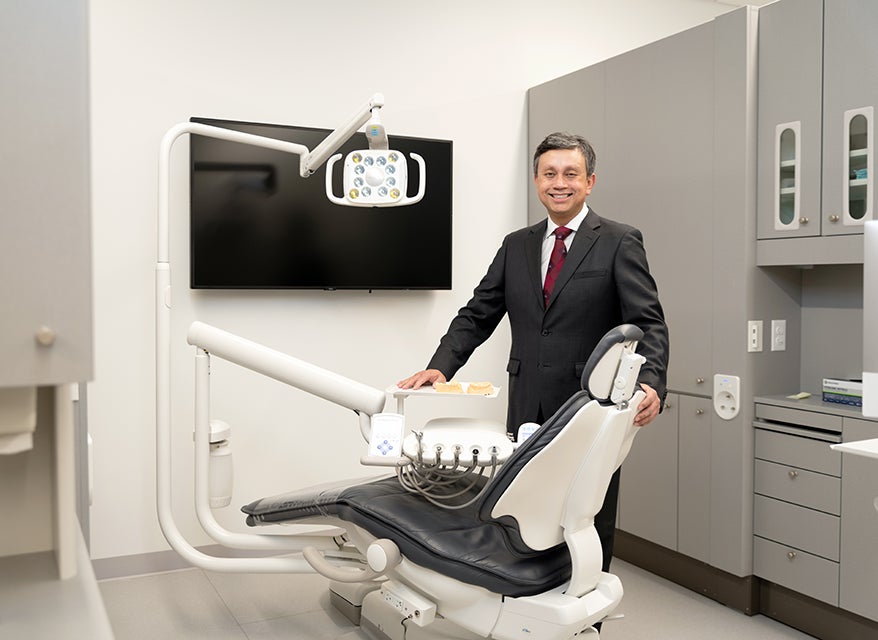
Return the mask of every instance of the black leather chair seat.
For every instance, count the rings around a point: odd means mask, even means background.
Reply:
[[[432,508],[424,498],[406,491],[395,477],[309,494],[297,492],[259,500],[243,507],[249,525],[283,522],[315,516],[334,516],[359,526],[378,538],[389,538],[397,544],[403,556],[417,564],[466,583],[484,587],[492,592],[510,596],[536,595],[561,585],[571,577],[571,562],[566,545],[562,544],[545,551],[528,551],[513,531],[497,521],[481,521],[478,515],[481,501],[457,510]]]

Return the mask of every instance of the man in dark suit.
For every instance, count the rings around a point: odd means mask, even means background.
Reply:
[[[537,148],[534,157],[534,181],[538,195],[548,214],[547,220],[507,235],[469,303],[458,312],[425,370],[397,383],[400,388],[414,388],[450,379],[494,330],[506,313],[509,317],[513,342],[507,369],[509,380],[508,431],[514,435],[523,422],[544,422],[579,388],[582,370],[594,347],[605,333],[621,323],[632,323],[645,332],[637,351],[647,358],[638,379],[646,394],[635,418],[635,425],[645,426],[659,413],[665,393],[669,338],[654,279],[650,275],[641,233],[635,228],[601,217],[584,202],[595,185],[595,154],[590,144],[582,137],[561,132],[549,135]],[[594,521],[604,550],[604,572],[609,569],[615,526],[619,476],[618,470],[610,483],[603,507]]]

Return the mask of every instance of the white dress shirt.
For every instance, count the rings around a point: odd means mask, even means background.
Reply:
[[[541,282],[545,282],[548,265],[555,242],[555,232],[558,227],[549,217],[546,234],[542,244],[541,263]],[[564,241],[566,247],[568,251],[571,245],[573,238],[579,227],[586,218],[588,211],[587,203],[580,212],[569,223],[564,226],[572,231]]]

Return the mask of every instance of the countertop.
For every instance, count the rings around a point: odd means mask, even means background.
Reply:
[[[798,409],[821,413],[848,418],[854,418],[878,423],[878,419],[863,417],[861,407],[822,401],[820,392],[800,400],[789,398],[783,395],[763,396],[758,396],[753,399],[755,403],[765,404],[787,408]]]

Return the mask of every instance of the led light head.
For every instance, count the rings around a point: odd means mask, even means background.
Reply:
[[[337,154],[329,159],[326,166],[326,195],[335,204],[361,206],[393,206],[413,204],[421,200],[425,192],[426,176],[425,162],[419,154],[412,153],[411,158],[419,164],[420,179],[417,194],[412,197],[406,196],[408,180],[407,162],[401,152],[385,149],[354,150],[345,157],[343,181],[345,197],[341,199],[332,193],[332,167],[342,156]]]

